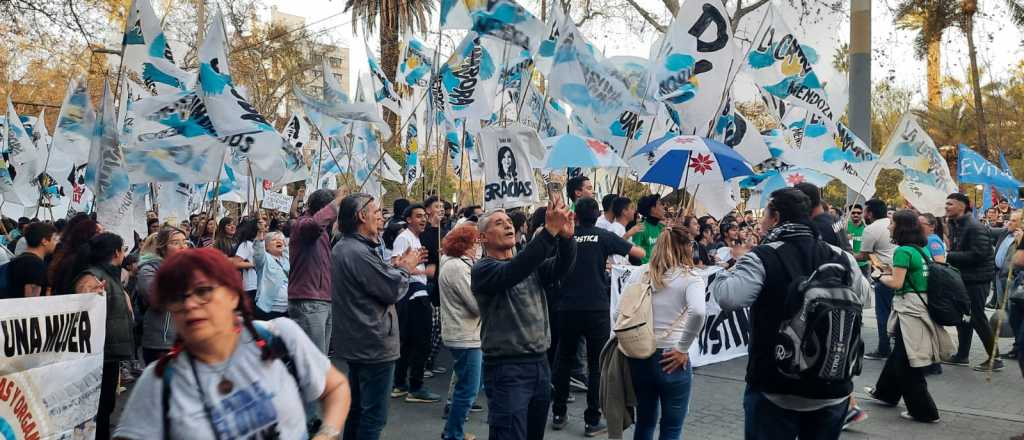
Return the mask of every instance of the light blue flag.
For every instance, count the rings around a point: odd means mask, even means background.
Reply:
[[[487,119],[493,111],[495,95],[498,91],[500,60],[504,43],[491,37],[483,36],[474,32],[469,32],[447,61],[440,66],[438,74],[431,84],[431,99],[436,111],[443,112],[447,118],[473,120]]]
[[[124,53],[124,64],[127,79],[147,91],[150,96],[154,95],[179,92],[192,87],[195,81],[194,75],[177,67],[166,37],[149,0],[133,0],[129,13],[127,24],[123,37]]]
[[[429,76],[433,67],[433,63],[434,49],[428,47],[421,41],[413,36],[408,36],[403,46],[403,49],[396,72],[396,82],[411,87],[415,86],[422,87],[427,87]]]
[[[488,35],[505,41],[535,53],[542,40],[547,36],[544,24],[527,10],[516,2],[511,0],[491,0],[487,2],[463,0],[441,0],[440,23],[442,29],[468,29],[483,35]]]
[[[105,81],[103,94],[98,113],[99,117],[96,122],[85,179],[95,193],[94,209],[97,214],[97,222],[104,225],[107,230],[120,235],[128,247],[134,243],[134,205],[133,189],[125,166],[123,150],[118,140],[118,135],[114,113],[114,100],[108,85]]]
[[[980,155],[966,146],[962,144],[959,147],[959,158],[957,167],[959,182],[962,184],[981,184],[990,185],[1002,188],[1019,188],[1024,185],[1011,175],[990,162]]]
[[[176,94],[160,95],[129,103],[123,111],[133,113],[131,133],[125,140],[125,163],[131,183],[169,182],[200,183],[215,180],[226,153],[227,145],[215,136],[211,122],[200,112],[191,111],[183,112],[174,109],[194,109],[202,106],[202,102],[195,92],[189,91]]]
[[[365,46],[373,91],[374,100],[383,106],[396,114],[400,114],[401,106],[401,100],[392,83],[386,76],[373,52],[367,43]]]
[[[70,81],[59,114],[51,145],[52,152],[46,171],[61,178],[69,175],[74,167],[84,164],[88,161],[96,115],[90,100],[85,78],[79,77]]]

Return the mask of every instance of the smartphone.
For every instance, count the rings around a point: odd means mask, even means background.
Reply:
[[[546,184],[545,186],[547,194],[549,200],[554,200],[553,195],[561,196],[563,185],[561,182],[553,181]]]

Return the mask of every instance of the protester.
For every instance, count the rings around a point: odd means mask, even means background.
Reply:
[[[1005,230],[1001,231],[1001,237],[996,240],[994,263],[997,271],[994,278],[995,284],[995,288],[993,294],[986,305],[987,308],[995,309],[1001,307],[1006,291],[1006,281],[1012,266],[1012,261],[1017,242],[1022,235],[1021,224],[1021,212],[1017,211],[1012,213],[1009,218],[1005,221]]]
[[[715,257],[710,248],[714,245],[714,226],[710,223],[706,222],[702,224],[698,221],[695,222],[698,226],[697,240],[695,243],[695,252],[694,256],[696,257],[695,264],[701,267],[715,265]],[[690,220],[690,225],[694,224],[694,221]]]
[[[970,323],[963,323],[957,326],[959,343],[957,353],[946,362],[952,365],[967,366],[973,337],[972,329],[977,333],[985,347],[987,356],[986,361],[974,367],[978,371],[1000,371],[1003,367],[1003,362],[999,359],[993,333],[984,310],[984,304],[989,292],[995,271],[994,266],[993,245],[988,232],[983,225],[970,215],[970,200],[965,194],[953,193],[947,197],[945,208],[949,229],[949,248],[947,256],[948,263],[959,270],[970,299],[971,313]]]
[[[600,371],[600,353],[609,337],[611,330],[606,262],[612,255],[625,256],[641,259],[646,255],[643,249],[603,229],[596,227],[596,221],[602,215],[594,198],[584,197],[576,200],[575,212],[578,223],[573,236],[576,242],[576,260],[571,270],[564,276],[560,297],[555,305],[560,328],[558,340],[551,343],[558,346],[558,357],[553,377],[554,395],[552,410],[553,416],[552,426],[556,430],[563,429],[567,423],[567,403],[569,388],[570,371],[575,361],[580,338],[585,338],[587,366],[587,409],[585,413],[585,436],[592,437],[604,433],[608,428],[601,420],[599,397]]]
[[[439,297],[437,268],[439,264],[439,253],[441,242],[450,230],[442,224],[444,212],[444,203],[436,195],[426,198],[423,205],[426,209],[426,224],[419,238],[422,246],[427,250],[427,258],[426,265],[430,272],[426,278],[427,289],[431,307],[431,322],[429,346],[424,370],[424,377],[431,377],[435,374],[443,374],[447,372],[446,368],[434,364],[441,345],[440,301]]]
[[[482,356],[480,336],[480,310],[471,290],[471,270],[476,260],[477,225],[469,223],[457,226],[442,241],[444,253],[440,261],[439,282],[441,309],[442,335],[445,346],[451,351],[454,363],[455,384],[451,393],[451,404],[442,436],[442,440],[473,440],[476,436],[463,432],[464,423],[479,392],[482,372]]]
[[[817,186],[808,182],[802,182],[794,186],[807,195],[810,201],[812,209],[811,216],[811,221],[820,238],[827,243],[840,248],[846,251],[852,251],[850,243],[846,238],[846,231],[837,231],[834,227],[839,220],[827,211],[821,197],[821,189]]]
[[[254,312],[258,320],[270,320],[281,317],[287,317],[289,304],[288,297],[290,258],[286,245],[286,239],[282,232],[272,232],[260,231],[254,244],[254,264],[258,279],[258,288]]]
[[[793,439],[797,438],[838,439],[850,404],[848,400],[853,386],[851,380],[826,381],[815,379],[796,379],[783,375],[775,365],[775,345],[771,336],[777,333],[783,320],[789,318],[783,307],[791,279],[787,266],[797,261],[803,277],[817,269],[817,263],[830,259],[844,262],[845,270],[851,275],[853,288],[864,303],[871,288],[856,268],[856,261],[840,249],[818,241],[809,217],[810,199],[797,188],[783,188],[772,193],[761,222],[762,229],[769,231],[762,244],[740,258],[732,270],[718,273],[709,290],[724,311],[750,307],[752,335],[767,335],[751,339],[746,379],[747,387],[744,397],[745,435],[746,439]]]
[[[187,249],[184,232],[176,228],[170,227],[163,227],[153,238],[151,251],[144,246],[139,259],[135,288],[136,303],[140,306],[136,313],[142,313],[142,334],[141,343],[143,361],[148,365],[163,356],[170,350],[177,338],[177,333],[170,313],[157,307],[151,303],[156,286],[153,285],[157,272],[165,259],[178,252]]]
[[[1018,361],[1022,376],[1024,376],[1024,356],[1021,356],[1021,350],[1024,345],[1024,295],[1016,294],[1011,294],[1009,300],[1010,305],[1009,320],[1011,328],[1015,329],[1015,338],[1012,350],[1000,357],[1011,360],[1015,359]],[[1024,242],[1023,240],[1014,253],[1013,262],[1016,270],[1020,270],[1024,269]],[[1017,281],[1014,286],[1015,292],[1022,288]]]
[[[665,217],[665,209],[659,194],[652,194],[641,197],[637,203],[637,210],[643,218],[643,230],[633,235],[632,239],[633,243],[642,248],[645,252],[645,256],[641,261],[642,264],[647,264],[656,241],[665,227],[661,223]]]
[[[934,261],[941,263],[946,262],[946,247],[944,239],[944,231],[943,222],[932,214],[928,213],[924,213],[919,216],[919,221],[927,238],[929,255]]]
[[[261,438],[310,438],[324,440],[336,438],[344,424],[350,401],[347,381],[293,321],[283,318],[267,322],[253,322],[252,304],[244,292],[240,274],[223,254],[211,249],[183,250],[167,258],[158,272],[155,281],[154,306],[172,313],[180,337],[171,352],[147,368],[136,384],[122,414],[115,436],[124,439]],[[303,401],[319,401],[324,420],[317,432],[307,432]]]
[[[572,237],[575,229],[574,217],[557,197],[546,209],[544,229],[538,232],[522,252],[513,256],[515,236],[511,221],[505,213],[498,211],[483,216],[477,225],[485,256],[472,268],[472,289],[481,311],[481,342],[484,358],[484,384],[489,406],[488,422],[490,440],[542,439],[550,401],[551,376],[545,354],[551,343],[547,299],[543,286],[560,278],[571,268],[576,256],[576,244]]]
[[[433,403],[439,400],[440,396],[430,391],[423,383],[424,369],[431,346],[430,342],[432,313],[427,282],[428,277],[434,274],[437,266],[421,264],[410,272],[411,279],[406,293],[396,305],[399,328],[401,329],[400,354],[395,371],[394,388],[391,392],[391,397],[395,398],[404,397],[407,402]],[[427,223],[427,217],[424,205],[413,204],[407,207],[404,215],[409,226],[395,239],[392,263],[397,266],[400,260],[407,252],[428,254],[427,249],[423,247],[420,240]]]
[[[49,286],[46,273],[47,267],[45,260],[52,254],[56,248],[58,240],[55,227],[48,223],[35,222],[25,226],[22,239],[26,244],[27,248],[25,252],[20,254],[8,262],[6,267],[7,287],[0,299],[36,297],[46,294]]]
[[[1013,210],[1010,206],[1007,198],[1001,197],[996,207],[995,208],[999,217],[1004,221],[1009,221],[1010,217],[1013,212]]]
[[[235,237],[237,229],[237,224],[233,217],[227,216],[219,220],[215,234],[213,247],[222,252],[225,256],[230,257],[234,256],[238,245],[238,241]]]
[[[618,198],[618,194],[610,193],[602,197],[601,202],[602,215],[597,220],[595,225],[596,227],[610,231],[613,223],[615,223],[616,217],[613,212],[613,203]]]
[[[321,188],[309,195],[306,212],[292,223],[288,246],[290,267],[288,288],[289,316],[309,337],[322,353],[327,354],[329,349],[332,335],[332,306],[331,245],[330,232],[333,224],[338,218],[338,207],[344,193],[340,190],[334,192]]]
[[[246,293],[254,303],[258,289],[258,276],[255,267],[255,243],[262,229],[265,229],[265,222],[251,218],[243,218],[237,227],[235,237],[237,245],[234,254],[228,255],[235,266],[242,273],[243,287]]]
[[[74,279],[78,275],[75,271],[74,264],[82,245],[86,244],[101,231],[100,226],[86,214],[75,215],[69,222],[65,232],[61,237],[50,263],[48,276],[51,291],[53,295],[68,294],[74,292]]]
[[[637,422],[634,435],[634,440],[654,440],[656,426],[660,425],[659,438],[663,440],[677,440],[682,438],[683,426],[688,410],[693,374],[688,355],[690,347],[697,337],[705,321],[705,281],[693,269],[692,255],[693,243],[687,230],[679,225],[664,229],[655,246],[648,270],[642,282],[651,284],[654,327],[657,348],[652,356],[646,359],[629,359],[628,363],[637,400]]]
[[[410,204],[409,200],[400,197],[393,202],[393,215],[389,218],[385,224],[382,236],[382,243],[383,257],[385,261],[390,261],[392,256],[393,243],[398,236],[405,229],[407,225],[405,221],[404,213]]]
[[[887,214],[886,204],[881,199],[871,199],[864,204],[866,225],[862,237],[861,252],[856,255],[857,261],[867,261],[879,271],[888,271],[892,264],[892,256],[896,246],[892,243],[889,228],[891,221]],[[880,360],[886,359],[891,352],[891,337],[888,333],[886,327],[891,309],[893,290],[883,283],[874,282],[875,313],[878,337],[877,349],[864,355],[865,359]]]
[[[120,361],[132,359],[135,351],[133,332],[134,320],[129,298],[121,282],[121,265],[125,256],[124,243],[121,237],[113,233],[105,232],[97,235],[81,246],[75,256],[73,287],[73,293],[91,293],[103,295],[106,301],[106,318],[102,374],[98,409],[96,415],[96,438],[105,439],[110,438],[110,417],[114,411],[116,400],[116,391],[119,381]]]
[[[387,421],[388,401],[396,371],[395,361],[399,359],[400,328],[394,305],[408,292],[412,274],[426,259],[425,253],[414,251],[411,247],[393,259],[393,265],[384,262],[379,251],[378,235],[383,225],[380,207],[373,197],[361,193],[346,196],[336,208],[331,204],[330,210],[336,210],[341,236],[329,257],[332,295],[334,352],[332,358],[347,362],[352,391],[352,404],[344,430],[346,440],[378,440]]]
[[[570,201],[569,209],[573,211],[577,199],[586,197],[591,198],[593,197],[593,185],[588,176],[582,175],[581,175],[570,178],[566,183],[566,193]]]
[[[992,207],[987,209],[982,223],[983,224],[993,228],[1002,228],[1004,224],[1003,220],[996,209],[997,208]]]
[[[213,246],[215,238],[215,232],[218,225],[217,221],[211,218],[205,221],[197,240],[195,242],[196,247],[209,247]]]
[[[945,328],[933,322],[927,310],[928,273],[925,246],[927,242],[916,212],[905,209],[896,212],[889,227],[893,241],[898,247],[894,250],[892,270],[879,277],[879,282],[894,290],[892,313],[887,323],[888,331],[895,339],[894,347],[874,387],[868,387],[864,390],[873,398],[894,407],[903,398],[908,411],[902,413],[901,418],[932,423],[939,421],[938,409],[927,388],[925,377],[925,368],[950,356],[954,350],[952,341]]]

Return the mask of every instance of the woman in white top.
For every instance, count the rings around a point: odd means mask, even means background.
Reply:
[[[651,282],[653,291],[654,329],[657,351],[648,359],[628,359],[638,404],[638,417],[633,440],[652,440],[659,421],[658,413],[661,406],[659,440],[681,439],[684,420],[687,412],[692,380],[692,369],[689,363],[688,350],[696,338],[705,320],[705,280],[693,271],[693,241],[683,226],[667,227],[660,235],[654,247],[644,282]]]

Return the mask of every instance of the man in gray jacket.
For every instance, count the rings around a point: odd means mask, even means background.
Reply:
[[[393,267],[382,260],[378,238],[383,221],[379,204],[369,194],[353,194],[341,200],[338,220],[342,237],[332,250],[331,259],[333,322],[334,357],[348,363],[352,402],[344,431],[346,440],[377,440],[386,423],[389,394],[392,386],[396,361],[399,357],[399,331],[395,305],[408,289],[410,274],[426,258],[423,252],[410,250],[395,258]]]
[[[570,271],[575,260],[576,252],[574,217],[558,199],[547,207],[544,227],[522,251],[513,257],[516,240],[515,230],[509,217],[503,212],[493,212],[483,216],[477,224],[485,256],[472,268],[472,289],[481,313],[481,341],[484,363],[484,384],[489,406],[488,423],[490,440],[542,439],[551,398],[551,378],[546,356],[551,341],[547,299],[543,286],[556,281]]]

